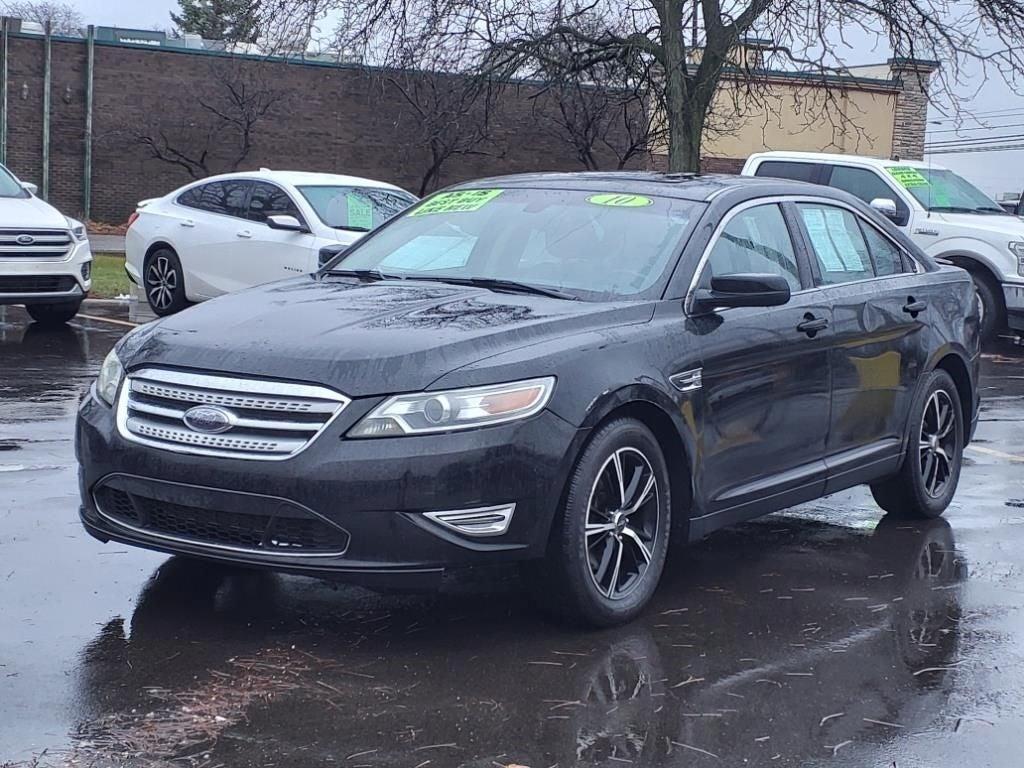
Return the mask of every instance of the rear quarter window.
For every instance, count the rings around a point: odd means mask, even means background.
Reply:
[[[793,161],[777,161],[771,160],[762,162],[755,171],[755,176],[781,178],[791,180],[818,183],[823,165],[813,163]]]

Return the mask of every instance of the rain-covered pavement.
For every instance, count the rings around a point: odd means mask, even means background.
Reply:
[[[161,766],[564,766],[1014,766],[1023,764],[1019,735],[1024,727],[1024,360],[1016,347],[998,347],[985,356],[982,422],[948,519],[918,525],[883,519],[863,488],[719,533],[676,557],[650,610],[630,627],[594,633],[572,632],[538,620],[511,574],[482,574],[453,582],[442,595],[382,595],[306,579],[230,570],[91,540],[78,525],[72,426],[75,408],[108,350],[127,326],[85,318],[61,333],[29,326],[21,310],[0,308],[0,765]]]

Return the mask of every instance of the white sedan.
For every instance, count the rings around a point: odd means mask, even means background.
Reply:
[[[244,288],[314,271],[324,261],[418,200],[397,186],[358,177],[317,173],[260,170],[256,172],[218,175],[187,185],[161,198],[142,201],[131,218],[126,237],[126,270],[133,281],[142,286],[152,310],[159,315],[168,315],[196,302]]]

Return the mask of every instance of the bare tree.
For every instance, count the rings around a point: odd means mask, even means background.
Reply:
[[[3,15],[14,17],[44,25],[49,21],[53,35],[80,37],[84,19],[75,7],[67,3],[50,0],[6,0],[0,4]]]
[[[126,130],[129,141],[143,147],[153,159],[183,168],[192,178],[202,178],[214,173],[237,171],[250,156],[255,136],[274,108],[281,107],[286,93],[272,85],[272,81],[256,62],[230,60],[217,62],[211,66],[209,81],[212,91],[188,103],[178,105],[154,119]],[[179,115],[174,120],[166,117],[171,113]]]
[[[461,33],[486,55],[489,72],[502,76],[547,78],[555,67],[571,78],[613,60],[643,64],[635,67],[637,78],[644,78],[667,123],[668,169],[675,171],[698,170],[704,140],[726,84],[737,93],[762,91],[769,82],[766,70],[785,70],[816,86],[830,103],[839,89],[834,78],[846,68],[850,37],[901,57],[935,59],[943,64],[932,97],[957,106],[966,85],[963,75],[979,63],[987,76],[998,75],[1012,85],[1024,71],[1024,0],[904,0],[900,2],[865,3],[860,0],[527,0],[517,3],[506,0],[345,0],[351,40],[361,40],[366,57],[424,37],[424,28],[438,29],[444,42]],[[750,36],[766,41],[750,47]],[[573,52],[567,63],[565,50]]]

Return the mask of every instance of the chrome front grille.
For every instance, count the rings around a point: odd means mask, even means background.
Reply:
[[[65,230],[48,229],[0,228],[0,260],[9,259],[25,259],[58,261],[66,259],[72,251],[74,242],[69,232]]]
[[[283,382],[254,380],[159,369],[144,369],[130,373],[122,384],[117,413],[118,430],[123,437],[136,442],[177,452],[248,459],[286,459],[302,451],[351,402],[344,395],[323,387]],[[199,415],[209,421],[212,414],[214,426],[202,422]]]

